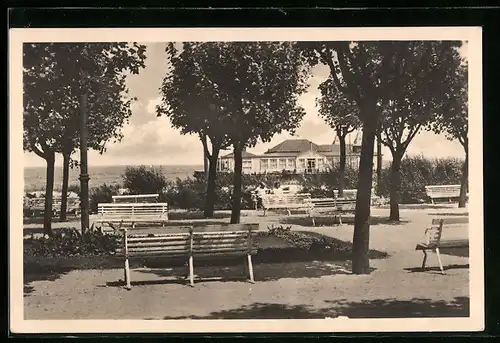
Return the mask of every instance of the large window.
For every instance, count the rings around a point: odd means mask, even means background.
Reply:
[[[286,169],[286,159],[279,159],[279,169],[282,170]]]
[[[291,170],[295,169],[295,160],[293,159],[287,159],[287,169]]]
[[[299,162],[299,168],[302,169],[306,169],[306,160],[304,159],[300,159],[298,160]]]
[[[260,168],[262,171],[266,171],[268,168],[268,159],[261,159],[260,162]]]
[[[278,167],[277,163],[277,159],[270,159],[270,169],[272,170],[276,170]]]
[[[252,169],[252,161],[250,160],[243,160],[242,163],[242,169],[247,172],[250,172]]]

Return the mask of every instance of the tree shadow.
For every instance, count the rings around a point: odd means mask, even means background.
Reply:
[[[342,275],[351,275],[351,261],[335,261],[330,263],[325,261],[309,261],[305,262],[283,263],[253,263],[254,278],[255,282],[273,281],[285,278],[291,278],[295,279],[306,278],[319,278],[323,276]],[[203,262],[194,261],[195,287],[197,283],[216,282],[248,282],[247,270],[242,258],[225,264],[213,264],[209,265]],[[188,271],[186,266],[171,268],[159,268],[157,264],[155,269],[142,269],[132,270],[132,280],[137,273],[148,274],[152,274],[161,280],[134,281],[136,285],[181,283],[187,285]],[[107,284],[116,286],[123,285],[119,281]],[[371,271],[376,270],[371,267]]]
[[[313,227],[312,222],[312,218],[305,216],[289,216],[279,218],[279,223],[286,225],[296,225],[309,227]],[[335,226],[339,225],[338,217],[333,214],[329,215],[325,214],[321,214],[323,215],[314,216],[315,222],[316,223],[315,227],[328,226]],[[410,222],[406,220],[394,221],[385,216],[372,216],[370,220],[370,226],[381,225],[403,225]],[[346,216],[342,214],[342,225],[354,225],[354,216],[352,215]]]
[[[429,267],[425,266],[427,267],[423,269],[421,267],[405,268],[404,269],[404,270],[409,272],[410,273],[415,273],[419,272],[421,273],[430,272],[434,274],[440,274],[441,272],[439,268],[440,267],[435,266]],[[469,264],[452,264],[448,265],[444,265],[443,268],[446,272],[446,270],[459,269],[469,269]]]
[[[450,302],[439,300],[416,298],[406,301],[395,299],[366,300],[359,302],[350,302],[346,299],[325,301],[327,306],[319,309],[306,305],[292,305],[273,303],[255,303],[234,309],[213,312],[205,316],[198,316],[194,315],[173,317],[167,316],[163,319],[316,319],[333,318],[341,316],[352,318],[404,318],[447,317],[469,317],[469,297],[456,297]]]
[[[54,267],[41,265],[36,263],[29,263],[24,262],[24,273],[23,277],[24,291],[24,297],[28,296],[34,292],[34,288],[30,283],[37,281],[54,281],[58,279],[72,270],[74,270],[70,267],[64,266]]]

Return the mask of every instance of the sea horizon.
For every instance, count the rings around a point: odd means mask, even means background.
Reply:
[[[203,165],[194,165],[180,164],[176,165],[166,164],[128,164],[118,165],[89,165],[88,170],[90,178],[89,183],[90,188],[97,187],[103,184],[122,184],[122,176],[127,167],[138,167],[143,166],[160,168],[168,181],[174,181],[178,178],[183,179],[193,176],[195,171],[203,170]],[[46,166],[24,166],[24,187],[25,191],[41,191],[45,189],[46,177]],[[62,166],[55,165],[54,174],[54,190],[60,190],[62,186]],[[69,169],[69,185],[79,185],[79,167],[74,167]]]

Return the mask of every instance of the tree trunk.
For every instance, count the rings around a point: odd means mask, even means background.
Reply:
[[[47,168],[46,173],[46,186],[45,193],[44,216],[44,233],[52,237],[52,230],[51,226],[53,211],[52,212],[53,202],[54,175],[55,159],[55,152],[47,152],[46,155]]]
[[[400,171],[402,155],[397,153],[393,155],[393,160],[391,168],[391,174],[390,197],[390,215],[389,219],[393,221],[399,221],[400,219],[399,211],[400,193],[401,175]]]
[[[208,169],[207,190],[205,202],[204,214],[204,218],[213,218],[214,214],[214,207],[216,199],[216,188],[217,168],[217,164],[218,156],[219,152],[214,149],[210,158],[209,157]]]
[[[233,194],[233,200],[231,218],[230,224],[238,224],[240,221],[241,204],[242,186],[242,147],[238,144],[234,144],[234,176],[233,187],[234,185]]]
[[[338,193],[339,197],[343,197],[343,193],[345,186],[345,178],[346,156],[346,139],[345,141],[346,136],[341,134],[338,134],[339,142],[340,146],[339,177]]]
[[[381,196],[382,174],[382,144],[380,136],[380,134],[377,134],[377,164],[376,168],[377,184],[376,191],[378,196]]]
[[[67,213],[68,188],[69,178],[69,172],[70,154],[66,153],[63,153],[63,171],[62,188],[61,201],[60,214],[60,218],[59,216],[60,221],[66,221],[67,217],[66,215]]]
[[[205,150],[205,146],[204,148],[204,172],[205,178],[207,181],[210,177],[210,159]]]
[[[363,123],[362,131],[363,130],[357,191],[354,230],[353,239],[352,262],[352,272],[355,274],[370,274],[369,257],[369,241],[371,193],[372,186],[373,166],[374,141],[376,130],[376,121],[371,118]]]
[[[461,179],[460,194],[458,206],[460,208],[464,208],[466,205],[467,198],[468,184],[468,150],[466,147],[465,152],[465,159],[463,167]]]

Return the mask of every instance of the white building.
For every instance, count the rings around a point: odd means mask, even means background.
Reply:
[[[325,171],[340,162],[340,146],[335,144],[323,145],[318,145],[306,139],[290,139],[282,142],[261,155],[257,155],[244,151],[242,155],[242,169],[243,173],[254,173],[277,172],[287,171],[301,173],[311,173]],[[346,165],[356,168],[359,166],[360,146],[347,144],[346,147]],[[217,167],[218,171],[234,171],[234,154],[230,153],[219,158]]]

